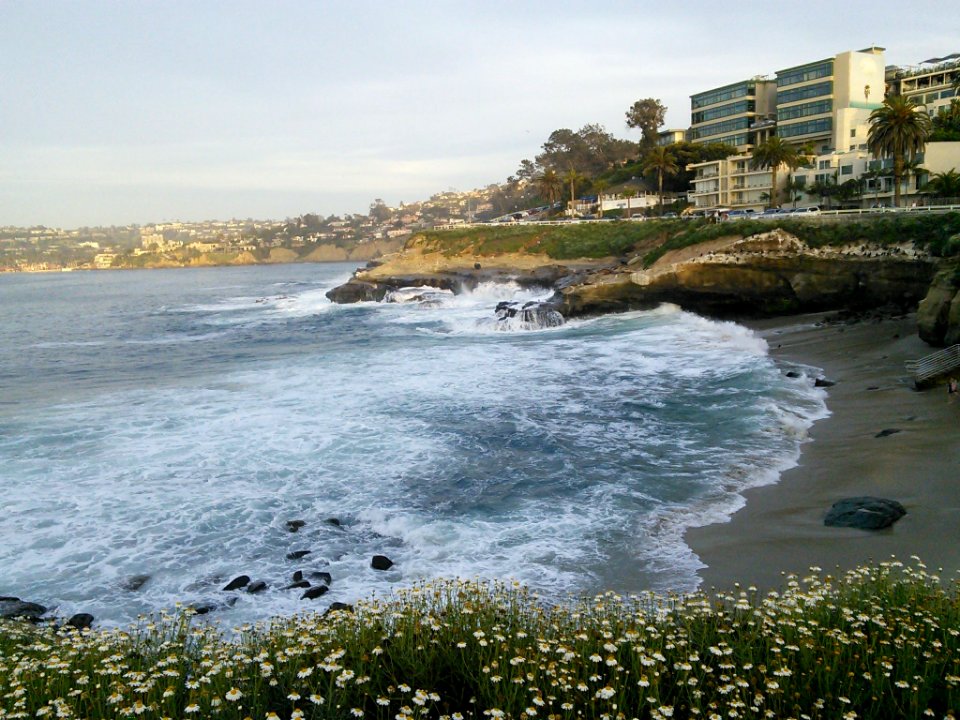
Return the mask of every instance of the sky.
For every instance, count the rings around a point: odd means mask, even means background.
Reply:
[[[666,127],[688,127],[691,93],[872,45],[886,48],[886,64],[908,65],[960,51],[960,15],[952,1],[798,2],[555,2],[302,0],[160,1],[0,0],[0,225],[64,227],[238,218],[279,219],[305,214],[366,213],[376,197],[393,206],[451,189],[463,191],[506,180],[525,158],[533,158],[553,130],[598,123],[620,138],[639,139],[638,131],[627,129],[623,113],[638,99],[654,96],[667,106]]]

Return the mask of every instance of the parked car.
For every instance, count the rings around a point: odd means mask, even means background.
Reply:
[[[730,211],[727,215],[728,220],[746,219],[754,217],[756,213],[754,209],[736,209]]]
[[[794,215],[802,215],[800,216],[808,215],[820,215],[820,208],[817,206],[810,206],[803,208],[797,208],[789,212],[789,214]]]

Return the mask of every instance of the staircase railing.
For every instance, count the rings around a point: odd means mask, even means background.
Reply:
[[[960,343],[914,361],[907,361],[906,366],[907,370],[913,375],[915,383],[918,388],[928,385],[935,379],[955,370],[960,370]]]

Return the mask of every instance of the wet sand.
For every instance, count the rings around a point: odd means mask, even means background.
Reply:
[[[782,585],[785,573],[804,573],[813,565],[829,573],[895,557],[904,561],[916,554],[932,571],[942,567],[941,577],[958,579],[960,570],[960,400],[950,404],[945,386],[917,392],[903,364],[935,351],[917,337],[915,317],[814,326],[824,315],[813,315],[746,324],[768,341],[771,354],[787,372],[794,363],[822,368],[821,376],[836,383],[827,389],[830,417],[813,424],[796,467],[785,472],[777,484],[747,491],[746,505],[727,522],[689,530],[685,538],[707,567],[700,572],[703,588],[730,588],[736,582],[768,590]],[[908,514],[888,529],[876,531],[824,527],[823,516],[835,500],[860,495],[872,495],[896,500],[905,506]],[[880,438],[875,435],[888,428],[899,432]]]

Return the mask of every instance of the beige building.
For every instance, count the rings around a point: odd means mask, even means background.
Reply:
[[[769,169],[755,170],[751,168],[750,163],[752,158],[750,154],[741,154],[724,159],[688,165],[688,169],[695,173],[688,197],[697,208],[761,209],[768,204],[772,189],[772,173]],[[786,173],[780,172],[777,179],[778,188],[782,190],[786,182]]]
[[[781,202],[789,174],[784,167],[778,173],[778,193],[772,193],[772,172],[750,170],[752,148],[774,134],[797,146],[810,146],[818,156],[814,168],[822,174],[847,172],[848,162],[841,169],[832,154],[866,152],[870,113],[882,104],[885,86],[884,50],[872,47],[858,51],[847,51],[832,57],[777,71],[775,81],[759,78],[692,95],[691,140],[695,142],[725,142],[736,146],[742,154],[719,161],[706,162],[687,166],[696,173],[689,196],[698,208],[760,209],[770,203],[771,193]],[[814,171],[809,182],[815,182],[818,174]]]
[[[657,146],[665,147],[686,140],[687,131],[683,129],[669,129],[667,130],[658,131]]]
[[[882,104],[885,86],[885,74],[883,48],[872,47],[859,51],[847,51],[830,58],[777,71],[776,75],[777,91],[776,108],[777,122],[776,135],[794,145],[812,145],[816,152],[847,151],[866,143],[866,134],[870,113]]]
[[[892,67],[887,71],[888,93],[905,96],[924,106],[931,116],[936,114],[940,109],[948,107],[957,94],[953,87],[954,80],[960,76],[960,53],[954,53],[945,57],[928,59],[914,67],[904,68]]]

